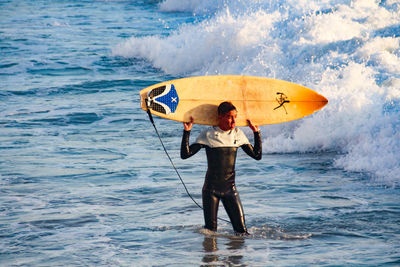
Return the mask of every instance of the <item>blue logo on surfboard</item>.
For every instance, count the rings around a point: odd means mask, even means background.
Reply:
[[[174,113],[176,110],[179,102],[179,98],[177,93],[173,84],[167,84],[167,85],[151,90],[148,94],[148,100],[150,103],[149,107],[155,111],[166,114]]]

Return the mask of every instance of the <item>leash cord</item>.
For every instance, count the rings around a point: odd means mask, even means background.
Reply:
[[[171,158],[165,146],[159,133],[155,124],[151,113],[149,108],[147,108],[147,113],[152,124],[158,137],[165,152],[170,162],[173,167],[183,186],[187,194],[191,199],[200,209],[204,210],[204,208],[196,202],[196,201],[192,196],[188,190],[181,176]],[[219,219],[226,222],[230,223],[230,221],[224,219],[219,217],[216,217]]]

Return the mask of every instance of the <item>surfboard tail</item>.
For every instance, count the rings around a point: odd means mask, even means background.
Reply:
[[[148,108],[147,102],[147,98],[145,97],[141,94],[140,97],[142,111],[143,110],[147,112]]]

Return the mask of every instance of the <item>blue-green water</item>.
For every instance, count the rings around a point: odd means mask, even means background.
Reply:
[[[400,265],[400,108],[400,4],[396,1],[278,1],[126,1],[0,1],[0,266],[215,266],[395,266]],[[146,114],[139,107],[139,91],[149,85],[174,78],[209,74],[247,74],[288,80],[312,88],[329,99],[329,104],[317,114],[295,122],[261,127],[263,138],[263,160],[255,161],[239,151],[237,162],[237,183],[251,236],[245,238],[235,237],[228,223],[220,221],[218,234],[211,234],[202,230],[202,211],[189,199],[163,151]],[[182,127],[180,123],[156,118],[156,123],[168,150],[194,198],[201,203],[201,190],[206,168],[205,151],[185,161],[178,158]],[[203,127],[195,125],[192,140]],[[220,217],[228,218],[221,206]]]

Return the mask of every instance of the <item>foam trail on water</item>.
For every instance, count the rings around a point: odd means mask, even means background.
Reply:
[[[168,0],[163,2],[160,4],[160,9],[161,11],[172,12],[186,12],[199,13],[203,14],[206,13],[210,13],[217,10],[224,2],[224,1],[219,0],[215,0],[193,1],[188,1],[172,0]]]
[[[370,0],[342,1],[284,1],[278,5],[270,1],[198,1],[186,1],[185,5],[179,6],[175,0],[167,0],[160,4],[160,11],[181,11],[205,14],[207,18],[197,23],[184,25],[166,37],[157,36],[133,37],[113,48],[114,56],[144,58],[168,74],[183,76],[220,74],[237,74],[263,76],[291,81],[312,88],[329,99],[329,104],[314,115],[295,122],[265,127],[264,151],[269,153],[337,151],[336,165],[346,170],[365,172],[387,185],[396,186],[400,184],[400,110],[400,2],[392,0],[381,2]]]

